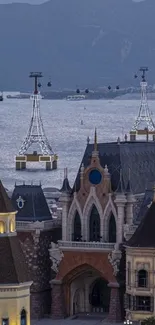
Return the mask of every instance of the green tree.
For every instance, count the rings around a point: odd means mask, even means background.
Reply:
[[[143,322],[142,320],[142,325],[155,325],[155,317],[150,317],[148,318],[146,318]]]

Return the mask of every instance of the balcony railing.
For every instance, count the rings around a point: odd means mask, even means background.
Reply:
[[[115,243],[96,242],[91,242],[73,241],[58,241],[58,243],[59,247],[63,250],[90,250],[88,249],[95,250],[104,250],[110,251],[114,249]]]
[[[54,219],[46,221],[39,222],[39,221],[34,222],[20,221],[16,221],[16,230],[19,231],[26,231],[39,229],[42,230],[42,229],[46,230],[55,228],[60,227],[61,227],[61,218],[56,218],[58,219]]]

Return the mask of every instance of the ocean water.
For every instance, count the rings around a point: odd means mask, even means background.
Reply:
[[[48,139],[54,151],[59,157],[57,171],[46,171],[44,165],[28,163],[26,171],[15,171],[15,157],[18,153],[20,147],[27,133],[30,123],[32,108],[32,104],[31,100],[7,99],[0,103],[0,177],[6,188],[12,190],[15,183],[22,184],[24,180],[26,184],[32,183],[37,184],[41,181],[43,187],[61,187],[63,179],[63,168],[68,167],[68,175],[71,185],[73,185],[80,163],[84,153],[88,135],[90,138],[90,142],[93,142],[94,136],[94,129],[97,128],[98,142],[116,141],[119,136],[123,140],[125,133],[129,132],[138,113],[140,102],[137,100],[97,100],[73,102],[64,100],[41,100],[41,114],[43,121],[45,131]],[[149,104],[151,112],[155,114],[155,102],[150,100]],[[83,119],[83,125],[80,124]]]

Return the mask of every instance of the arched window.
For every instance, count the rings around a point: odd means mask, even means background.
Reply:
[[[27,321],[26,320],[26,313],[25,309],[22,309],[21,314],[21,320],[20,325],[26,325]]]
[[[0,221],[0,234],[6,233],[5,232],[5,223],[2,221]]]
[[[73,237],[72,235],[73,239],[71,240],[76,241],[80,241],[81,239],[81,220],[78,212],[76,212],[74,219],[74,225],[73,230],[74,228]]]
[[[112,243],[116,243],[116,225],[115,218],[113,214],[111,214],[109,221],[109,237],[108,235],[109,239],[109,242]]]
[[[14,230],[14,221],[12,220],[10,220],[9,227],[10,232],[14,232],[15,228]]]
[[[96,280],[92,288],[92,292],[90,294],[90,303],[92,307],[92,311],[95,312],[109,312],[110,296],[110,289],[108,286],[108,282],[105,280],[101,278]]]
[[[92,210],[90,215],[89,224],[89,240],[92,241],[99,242],[100,240],[100,217],[95,205],[93,205]]]
[[[142,269],[143,270],[139,270],[138,273],[138,287],[147,287],[148,285],[148,272],[146,270]]]

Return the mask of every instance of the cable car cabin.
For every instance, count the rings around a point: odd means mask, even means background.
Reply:
[[[76,92],[78,94],[80,94],[80,89],[77,89]]]
[[[50,81],[47,83],[48,88],[49,87],[53,86],[52,85]]]
[[[119,90],[121,88],[118,86],[116,86],[116,89]]]
[[[108,90],[111,90],[111,86],[108,86]]]
[[[41,87],[41,83],[38,83],[38,87],[40,88]]]
[[[89,93],[89,89],[86,89],[85,92],[87,95]]]

